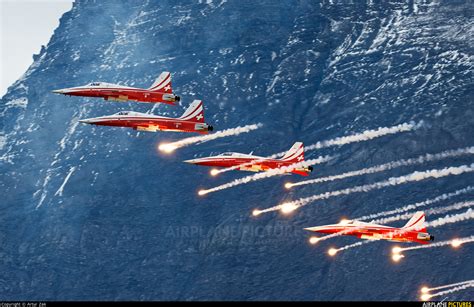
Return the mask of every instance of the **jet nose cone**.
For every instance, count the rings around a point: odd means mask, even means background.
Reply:
[[[191,160],[187,160],[183,161],[183,162],[191,164],[196,164],[198,161],[198,159],[189,159]]]
[[[67,91],[67,89],[59,89],[57,90],[53,90],[52,93],[59,94],[65,94]]]
[[[82,119],[78,121],[81,123],[90,124],[94,121],[91,119]]]
[[[303,229],[305,230],[315,232],[319,230],[321,228],[317,226],[315,227],[309,227]]]

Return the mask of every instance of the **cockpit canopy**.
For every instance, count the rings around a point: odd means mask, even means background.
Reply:
[[[218,156],[229,157],[234,157],[245,158],[254,159],[252,158],[266,159],[266,158],[258,156],[254,156],[251,154],[246,154],[234,152],[225,152],[221,154]]]
[[[344,220],[341,220],[339,224],[344,225],[349,225],[358,224],[353,222],[356,222],[353,220],[342,219]]]
[[[115,114],[114,115],[131,116],[145,116],[146,114],[138,112],[130,111],[121,111]]]
[[[221,156],[233,156],[238,154],[234,152],[224,152],[226,153],[222,153]]]
[[[87,83],[86,87],[93,88],[129,88],[129,87],[117,84],[110,83],[104,82],[92,82],[88,84]]]

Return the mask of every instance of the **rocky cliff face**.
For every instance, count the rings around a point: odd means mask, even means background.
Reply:
[[[250,217],[251,209],[270,207],[282,201],[371,182],[419,170],[472,163],[469,156],[321,185],[310,185],[287,192],[281,186],[288,177],[276,177],[198,198],[196,189],[209,187],[243,176],[237,172],[210,179],[207,168],[183,164],[182,160],[226,151],[251,152],[263,156],[286,150],[297,140],[307,144],[378,127],[423,120],[424,125],[416,131],[345,146],[307,153],[307,159],[324,154],[338,155],[332,162],[315,167],[312,177],[330,175],[403,158],[473,145],[474,121],[472,69],[473,63],[474,5],[469,1],[270,1],[130,1],[76,1],[71,11],[64,14],[50,41],[23,77],[10,87],[0,104],[0,259],[0,292],[3,299],[196,300],[216,299],[285,300],[417,300],[420,284],[436,285],[472,279],[473,249],[468,245],[455,252],[447,248],[413,252],[397,266],[388,259],[392,243],[379,242],[346,252],[333,259],[326,255],[327,246],[353,243],[356,239],[338,238],[318,246],[308,246],[304,227],[337,222],[341,216],[352,217],[398,207],[466,187],[474,178],[472,174],[436,179],[370,192],[334,198],[307,206],[289,218],[272,213],[258,218]],[[207,120],[218,130],[259,122],[265,127],[248,134],[184,148],[167,157],[156,151],[158,142],[183,138],[179,133],[148,133],[78,124],[78,119],[131,110],[178,116],[195,97],[204,100]],[[147,88],[164,69],[172,72],[174,89],[182,98],[180,106],[106,102],[102,100],[54,95],[49,91],[99,80]],[[438,228],[434,232],[438,240],[473,234],[471,221]],[[451,299],[473,299],[470,291],[452,294]],[[470,199],[473,193],[456,197],[460,201]]]

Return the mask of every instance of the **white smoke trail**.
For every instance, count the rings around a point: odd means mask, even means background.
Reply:
[[[398,160],[375,166],[354,171],[347,172],[342,174],[318,178],[294,183],[287,183],[284,187],[290,188],[296,186],[326,182],[332,181],[339,180],[351,177],[358,176],[380,172],[385,171],[404,166],[408,166],[441,160],[443,159],[461,156],[463,155],[474,154],[474,147],[461,148],[463,149],[450,150],[442,152],[435,154],[430,154],[422,155],[416,158]]]
[[[426,215],[432,215],[445,213],[450,211],[457,210],[474,206],[474,201],[465,201],[463,202],[459,202],[449,206],[437,208],[432,208],[425,211]],[[382,224],[386,224],[391,222],[410,219],[416,212],[408,212],[408,213],[396,215],[388,217],[378,219],[371,221],[371,223]]]
[[[367,240],[365,241],[361,241],[348,245],[341,247],[336,249],[337,252],[342,251],[356,247],[361,246],[372,242],[379,241],[377,240]]]
[[[367,130],[360,133],[351,135],[349,136],[339,137],[332,139],[315,143],[304,148],[305,151],[315,150],[329,147],[334,146],[340,146],[352,143],[371,140],[372,139],[387,135],[414,130],[419,128],[423,123],[421,120],[419,123],[409,122],[411,123],[404,123],[396,126],[388,127],[380,127],[376,129],[372,130]],[[248,166],[261,161],[254,161],[238,166],[234,166],[216,171],[215,174],[223,173],[229,171],[234,170],[242,166]],[[281,157],[287,152],[280,152],[267,157],[272,159]]]
[[[474,280],[469,280],[465,281],[456,283],[450,284],[445,285],[431,288],[426,288],[426,292],[441,290],[467,284],[474,283]]]
[[[395,214],[399,214],[411,210],[415,210],[421,207],[427,206],[437,202],[444,201],[456,196],[468,193],[474,190],[474,187],[468,185],[468,187],[449,193],[441,195],[437,197],[432,199],[428,199],[424,201],[413,204],[407,205],[403,207],[388,211],[381,212],[360,217],[355,219],[361,221],[370,220],[385,216],[389,216]]]
[[[242,133],[247,133],[253,130],[255,130],[263,126],[260,122],[259,124],[254,124],[228,129],[211,134],[186,138],[175,142],[169,143],[163,143],[158,146],[159,150],[169,153],[179,148],[187,146],[198,143],[198,144],[225,137],[238,135]]]
[[[422,295],[422,299],[423,298],[426,300],[435,297],[442,296],[455,292],[469,288],[474,287],[474,282],[472,283],[467,283],[463,285],[447,290],[435,293],[430,294],[426,294]]]
[[[412,246],[403,248],[399,248],[397,249],[397,253],[402,253],[400,252],[414,250],[431,248],[438,247],[442,247],[448,245],[453,245],[453,241],[460,245],[462,244],[474,242],[474,236],[470,236],[470,237],[461,238],[453,240],[440,241],[440,242],[423,245]]]
[[[367,244],[377,242],[381,240],[377,239],[371,239],[373,240],[368,240],[362,241],[355,243],[343,246],[337,249],[337,251],[343,251],[357,247]],[[358,244],[359,243],[361,244]]]
[[[436,169],[419,172],[417,171],[407,175],[398,177],[392,177],[387,180],[370,184],[329,192],[299,199],[262,210],[258,210],[259,214],[278,210],[282,210],[283,213],[288,213],[317,200],[326,199],[332,197],[343,195],[348,195],[353,193],[364,192],[391,186],[395,186],[412,182],[422,181],[423,180],[433,178],[440,178],[453,175],[458,175],[474,171],[474,163],[470,165],[464,165],[456,167],[449,167],[442,169]]]
[[[304,167],[306,166],[324,163],[334,158],[329,156],[319,157],[320,158],[300,162],[284,167],[273,169],[260,173],[234,180],[230,182],[216,187],[205,190],[200,190],[198,195],[202,195],[226,189],[243,184],[282,174],[286,173],[296,168]]]
[[[320,149],[333,146],[339,146],[357,142],[365,141],[387,135],[410,131],[418,128],[424,123],[420,122],[417,124],[412,122],[408,123],[404,123],[396,126],[388,127],[381,127],[377,129],[373,130],[367,130],[361,133],[353,135],[335,138],[335,139],[319,142],[304,148],[307,150],[313,150]]]
[[[342,231],[328,235],[326,235],[322,237],[312,237],[315,238],[315,243],[318,243],[329,239],[343,235],[349,231]]]
[[[426,223],[427,228],[428,227],[435,227],[442,226],[446,224],[448,224],[460,222],[474,218],[474,212],[472,209],[468,209],[466,212],[459,214],[452,215],[448,215],[442,218]]]
[[[438,208],[434,208],[427,210],[426,214],[427,213],[429,215],[433,215],[440,214],[455,210],[459,210],[464,208],[468,208],[474,206],[474,201],[465,201],[463,202],[459,202],[449,206]],[[415,213],[414,211],[413,214]]]

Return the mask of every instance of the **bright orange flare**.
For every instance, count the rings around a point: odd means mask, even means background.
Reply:
[[[393,248],[392,251],[393,254],[399,254],[401,252],[402,248],[397,246]]]
[[[293,185],[294,184],[287,182],[289,183],[285,183],[284,187],[287,189],[290,189]]]
[[[317,241],[321,240],[317,237],[313,236],[314,237],[310,237],[309,242],[309,243],[313,245],[317,243],[319,242]]]
[[[457,248],[461,246],[463,242],[461,240],[457,239],[453,239],[451,243],[452,247]]]
[[[219,170],[215,169],[213,169],[210,171],[210,175],[213,176],[217,176],[219,174]]]
[[[261,211],[257,209],[253,210],[252,214],[253,216],[257,216],[261,214]]]
[[[425,294],[421,295],[421,300],[426,301],[430,299],[431,297],[432,296],[428,294]]]
[[[203,195],[207,194],[208,192],[205,190],[200,190],[199,192],[198,190],[198,195],[202,196]]]
[[[168,143],[162,143],[164,144],[160,144],[158,148],[161,151],[167,153],[171,153],[178,148],[172,144]]]
[[[338,250],[334,248],[330,248],[328,251],[328,254],[331,256],[335,256],[337,254]]]
[[[280,209],[283,214],[288,214],[292,212],[298,208],[294,205],[289,203],[285,203],[281,205],[281,209]]]
[[[392,256],[392,260],[395,262],[398,262],[403,258],[405,257],[401,254],[395,254]]]
[[[421,293],[425,294],[429,292],[429,288],[427,287],[423,287],[420,289]]]

